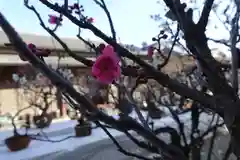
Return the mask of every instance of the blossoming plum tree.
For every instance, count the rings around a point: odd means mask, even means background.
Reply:
[[[54,38],[60,43],[68,55],[81,62],[87,66],[92,68],[93,74],[100,83],[115,85],[119,91],[117,107],[122,105],[134,108],[138,116],[139,122],[123,112],[119,119],[101,112],[92,101],[91,97],[77,92],[69,81],[59,74],[48,67],[44,62],[44,56],[38,57],[25,43],[2,14],[0,14],[0,25],[7,35],[10,41],[18,52],[22,56],[47,76],[53,84],[60,88],[64,96],[72,99],[77,103],[73,103],[74,108],[78,110],[106,132],[122,153],[145,160],[156,159],[174,160],[201,159],[201,148],[204,142],[203,138],[210,132],[213,131],[213,139],[209,149],[211,149],[214,143],[214,137],[216,137],[216,128],[222,125],[217,122],[215,126],[210,125],[204,133],[200,133],[199,123],[200,112],[205,112],[207,110],[221,117],[228,128],[232,139],[228,149],[225,155],[225,160],[232,152],[240,158],[240,142],[239,138],[240,130],[240,112],[239,108],[240,100],[236,91],[236,85],[230,85],[223,73],[222,66],[212,55],[207,40],[206,30],[208,25],[210,12],[214,6],[214,0],[206,0],[196,22],[193,18],[193,9],[179,0],[162,0],[169,10],[167,15],[176,26],[176,34],[173,34],[173,43],[167,56],[162,54],[161,49],[152,47],[148,48],[148,56],[152,58],[155,50],[163,58],[164,62],[154,66],[135,55],[128,49],[118,42],[116,38],[116,34],[110,13],[104,0],[94,0],[106,13],[111,28],[112,36],[108,36],[96,27],[92,18],[87,17],[84,13],[83,6],[75,3],[71,5],[68,0],[64,0],[63,4],[56,2],[55,4],[47,0],[39,0],[42,4],[56,12],[59,16],[50,16],[49,23],[55,26],[52,30],[45,25],[39,12],[26,0],[25,1],[25,6],[36,14],[41,26]],[[146,84],[150,81],[154,81],[174,92],[181,96],[180,107],[185,98],[193,100],[193,104],[190,109],[191,115],[191,134],[189,139],[185,133],[186,126],[179,118],[178,113],[170,107],[168,107],[173,118],[177,124],[178,129],[171,126],[156,128],[158,129],[151,128],[147,121],[142,114],[130,93],[134,92],[131,87],[130,92],[122,83],[122,76],[134,77],[136,85],[142,84]],[[168,63],[175,45],[179,40],[180,32],[182,35],[182,40],[186,43],[185,47],[190,55],[198,60],[200,66],[207,79],[207,87],[212,93],[211,95],[201,91],[197,88],[193,88],[189,85],[164,73],[161,69]],[[77,37],[95,51],[98,56],[95,62],[75,54],[71,50],[57,35],[55,31],[61,25],[62,17],[69,19],[72,23],[80,28],[80,30],[85,29],[92,31],[96,36],[108,43],[108,47],[98,46],[86,40],[79,33]],[[126,136],[141,148],[155,154],[154,158],[135,153],[131,153],[124,149],[110,133],[103,123],[108,125],[126,134]],[[234,7],[228,7],[227,10],[235,8],[236,13],[232,19],[231,46],[233,57],[236,56],[236,44],[239,39],[238,31],[239,11],[238,1],[231,2],[226,1]],[[167,143],[157,135],[162,133],[168,133],[171,138],[171,142]],[[147,98],[150,105],[154,105],[154,95],[149,93]],[[160,41],[160,37],[167,39],[165,32],[161,31],[159,39],[154,39],[158,44]],[[137,65],[129,65],[125,60],[126,58],[131,60]],[[235,73],[237,63],[233,60],[232,68]],[[143,140],[132,134],[131,130],[136,134],[143,138]],[[233,84],[235,84],[236,76],[233,76]],[[211,157],[211,150],[208,155],[209,160]],[[106,66],[106,61],[110,64]],[[126,101],[126,98],[128,103],[121,103]],[[121,66],[118,65],[120,60]],[[121,76],[119,74],[121,70]]]

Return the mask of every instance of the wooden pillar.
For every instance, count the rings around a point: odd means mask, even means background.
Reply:
[[[57,102],[57,106],[60,112],[60,117],[66,116],[65,115],[66,113],[64,112],[66,112],[64,107],[63,104],[62,98],[62,94],[60,90],[60,89],[57,88],[56,96]]]

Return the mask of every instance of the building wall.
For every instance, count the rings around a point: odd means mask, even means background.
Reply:
[[[19,110],[29,106],[29,100],[35,97],[27,97],[24,91],[24,89],[19,88],[19,87],[12,79],[12,74],[15,73],[19,73],[24,67],[26,70],[26,66],[3,66],[5,67],[0,67],[0,78],[0,114],[9,113],[13,115]],[[74,79],[73,82],[74,83],[76,88],[80,88],[75,85],[82,83],[80,84],[84,85],[87,85],[85,80],[84,79],[89,72],[89,69],[78,67],[73,67],[75,68],[71,68],[72,72],[77,78]],[[32,107],[32,108],[22,111],[21,114],[26,114],[26,113],[30,114],[34,114],[38,110],[36,108]],[[57,100],[53,101],[51,107],[49,108],[49,112],[54,111],[58,111]],[[25,73],[30,75],[33,73]]]
[[[24,94],[22,90],[17,88],[16,84],[11,83],[12,81],[12,73],[15,73],[21,70],[21,66],[7,66],[3,67],[0,67],[0,112],[5,113],[9,112],[13,114],[18,110],[22,108],[27,106],[28,104],[26,99],[24,99]],[[163,71],[167,73],[169,73],[179,71],[187,64],[191,64],[193,60],[189,59],[185,59],[176,56],[171,58],[170,62],[164,67]],[[75,67],[71,69],[77,77],[82,76],[86,78],[86,75],[89,75],[91,69],[89,68],[83,68]],[[50,110],[56,111],[57,109],[57,104],[55,101],[52,105]],[[35,112],[31,109],[28,109],[21,113],[29,113],[33,114]],[[81,83],[82,85],[86,85],[86,80],[82,79],[77,82],[77,83]]]
[[[3,114],[6,113],[11,113],[12,115],[16,114],[17,111],[21,109],[25,108],[29,106],[28,100],[25,96],[24,98],[23,89],[11,88],[13,89],[1,89],[0,92],[0,110]],[[33,108],[27,109],[21,112],[21,115],[28,114],[33,114],[38,111],[37,108],[31,107]],[[57,105],[56,101],[54,101],[51,106],[49,110],[50,111],[57,111]]]

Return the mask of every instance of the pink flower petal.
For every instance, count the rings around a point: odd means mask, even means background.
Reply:
[[[101,64],[102,60],[103,60],[107,57],[105,56],[101,55],[97,57],[95,63],[93,64],[97,66],[97,64],[98,66],[100,62]]]
[[[113,56],[117,54],[114,54],[116,53],[111,51],[113,51],[110,46],[108,49],[110,51],[104,50],[108,52],[106,52],[104,53],[97,58],[95,63],[94,64],[92,68],[92,72],[93,76],[95,76],[98,81],[104,84],[110,84],[115,80],[120,77],[121,73],[120,65],[116,62],[118,58],[116,55],[115,57]],[[110,52],[111,52],[113,53],[111,55]]]
[[[116,55],[117,56],[112,57],[115,63],[118,64],[120,62],[120,58]]]
[[[114,71],[114,75],[116,79],[120,77],[121,73],[121,69],[119,65],[117,66],[116,67]]]
[[[110,45],[107,45],[103,50],[102,53],[106,55],[110,55],[111,57],[112,53],[116,53],[114,52],[114,48]]]
[[[111,73],[106,73],[108,72],[104,73],[103,73],[97,77],[97,80],[104,84],[111,84],[115,78],[113,74]]]
[[[118,64],[116,63],[114,58],[110,56],[102,55],[98,57],[95,63],[95,67],[98,67],[100,69],[104,69],[104,71],[107,67],[107,69],[112,68],[114,68],[112,67]]]
[[[120,59],[114,51],[114,48],[110,45],[109,45],[105,47],[102,52],[102,55],[109,56],[114,59],[115,63],[119,63]]]
[[[92,74],[93,76],[97,76],[101,74],[101,73],[100,69],[96,67],[92,67]]]

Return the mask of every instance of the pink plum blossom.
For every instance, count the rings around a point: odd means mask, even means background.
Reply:
[[[59,17],[54,15],[48,15],[49,17],[48,21],[50,24],[54,24],[61,25],[62,18]]]
[[[93,23],[95,21],[94,18],[90,17],[91,18],[87,18],[87,22],[89,23]]]
[[[113,47],[109,45],[103,49],[102,54],[98,57],[97,58],[92,68],[92,75],[100,82],[104,84],[109,84],[113,83],[113,81],[119,78],[121,73],[119,64],[120,60],[116,53],[114,51]]]

